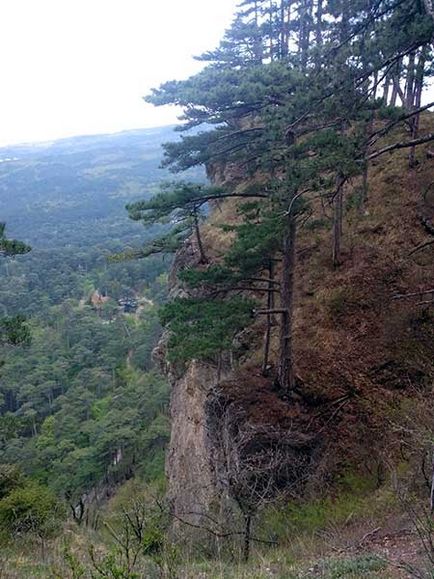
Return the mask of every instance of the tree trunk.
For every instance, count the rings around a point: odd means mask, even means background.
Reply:
[[[262,64],[263,60],[263,52],[262,37],[260,33],[259,18],[259,9],[258,2],[255,0],[254,7],[255,34],[254,47],[255,60],[257,64]]]
[[[280,5],[280,48],[279,52],[282,58],[288,57],[289,45],[289,33],[290,11],[291,7],[287,0],[281,0]]]
[[[425,71],[426,56],[428,47],[424,46],[419,57],[416,69],[414,83],[413,99],[410,105],[412,109],[416,110],[420,108],[422,96]],[[412,140],[418,139],[420,115],[418,114],[410,119],[411,127]],[[409,164],[410,168],[414,168],[416,165],[416,148],[415,146],[411,148],[409,156]]]
[[[264,352],[263,364],[262,369],[262,375],[266,376],[268,372],[269,359],[271,340],[271,331],[273,318],[273,314],[271,312],[274,308],[274,287],[273,281],[274,279],[274,264],[272,260],[270,260],[269,265],[269,279],[268,290],[269,288],[267,303],[267,309],[271,311],[267,315],[267,325],[265,337]]]
[[[390,86],[390,79],[391,81],[389,74],[387,74],[384,85],[384,89],[383,96],[382,98],[385,105],[388,106]]]
[[[424,6],[427,13],[431,18],[434,22],[434,0],[423,0]]]
[[[250,555],[251,533],[251,514],[244,514],[245,524],[244,533],[243,556],[243,561],[248,562]]]
[[[292,210],[287,218],[286,226],[283,239],[282,249],[283,257],[282,262],[281,285],[281,305],[282,309],[280,333],[280,354],[278,378],[281,386],[289,391],[293,390],[295,386],[294,366],[293,357],[293,321],[294,299],[294,273],[296,257],[295,249],[296,235],[296,220]]]
[[[313,0],[303,0],[300,2],[299,15],[299,44],[298,49],[300,57],[300,61],[302,70],[306,70],[308,59],[308,55],[310,40],[311,25],[313,4]]]
[[[270,0],[269,7],[269,25],[270,29],[269,40],[269,55],[270,61],[274,61],[274,54],[273,33],[273,4],[272,0]],[[277,50],[279,50],[279,47],[277,47]]]
[[[395,107],[397,102],[397,97],[400,96],[403,106],[405,99],[399,85],[401,73],[402,61],[400,60],[396,65],[392,73],[392,82],[393,86],[390,106]]]
[[[343,229],[343,189],[344,179],[340,174],[337,179],[337,187],[334,199],[334,207],[333,230],[333,250],[332,254],[333,260],[333,265],[336,267],[341,265],[341,249]]]
[[[321,50],[323,43],[323,27],[322,29],[323,24],[322,20],[323,12],[323,0],[317,0],[316,13],[315,33],[317,54],[316,57],[316,68],[319,70],[321,67]]]
[[[369,163],[368,159],[369,151],[369,137],[372,133],[374,125],[374,111],[371,111],[369,120],[366,124],[365,129],[365,138],[368,143],[365,149],[364,154],[365,160],[363,168],[361,197],[360,200],[359,211],[362,212],[366,203],[368,199],[369,187],[368,174],[369,176]]]
[[[409,57],[407,68],[407,74],[405,88],[405,101],[404,106],[410,110],[412,109],[414,101],[414,92],[415,70],[415,63],[416,53],[412,52]]]
[[[198,216],[196,208],[193,213],[194,224],[194,228],[197,242],[200,256],[200,263],[204,264],[209,262],[208,261],[203,247],[203,245],[201,237]]]
[[[378,72],[377,70],[374,74],[373,83],[372,96],[372,100],[375,101],[376,101],[377,97],[379,80],[378,79]]]
[[[344,0],[342,4],[342,14],[340,26],[340,38],[341,42],[345,42],[348,36],[350,28],[350,4],[349,0]]]

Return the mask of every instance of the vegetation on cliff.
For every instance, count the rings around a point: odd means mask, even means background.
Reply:
[[[282,388],[292,392],[297,385],[293,343],[297,247],[300,227],[308,227],[319,202],[333,211],[330,251],[335,268],[342,264],[342,226],[346,191],[350,183],[361,182],[353,201],[363,213],[369,191],[368,164],[379,156],[399,148],[409,148],[409,166],[416,166],[415,146],[433,139],[432,133],[419,135],[419,121],[423,86],[430,74],[433,19],[421,3],[368,2],[364,3],[307,1],[275,3],[271,6],[259,1],[242,3],[233,25],[216,51],[201,56],[209,64],[203,71],[185,81],[167,82],[147,98],[156,105],[175,104],[182,106],[184,123],[179,130],[188,133],[179,141],[167,144],[165,164],[177,171],[200,164],[235,164],[242,168],[243,182],[228,183],[216,198],[241,195],[250,199],[239,226],[233,229],[244,249],[232,269],[248,292],[275,294],[279,305],[266,307],[259,313],[279,320],[280,344],[276,370],[277,380]],[[134,217],[153,222],[162,219],[155,211],[157,201],[166,208],[166,215],[199,206],[208,199],[215,199],[216,192],[190,189],[189,198],[178,197],[175,208],[173,191],[162,193],[146,205],[135,204],[130,208]],[[408,126],[410,135],[383,146],[381,140],[401,126]],[[262,254],[246,277],[242,276],[243,262],[256,252]],[[278,278],[270,277],[270,261],[278,259]],[[190,136],[188,130],[206,123],[209,128]],[[256,240],[265,236],[268,252],[258,247]],[[206,261],[202,243],[197,235],[201,262]],[[212,275],[206,270],[202,280],[212,286]],[[233,292],[232,275],[228,275],[227,294]]]

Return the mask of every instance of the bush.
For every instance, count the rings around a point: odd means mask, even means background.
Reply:
[[[24,486],[13,490],[0,501],[0,528],[12,537],[28,534],[34,534],[41,538],[47,538],[55,534],[59,527],[64,514],[63,510],[56,498],[49,489],[35,483],[28,483]]]
[[[19,467],[15,465],[4,464],[0,464],[0,500],[7,496],[10,492],[17,488],[22,487],[24,483],[24,476],[21,471]]]
[[[326,577],[333,579],[343,579],[368,577],[370,573],[375,573],[383,570],[386,566],[385,560],[373,555],[365,555],[354,559],[332,560],[325,563]]]

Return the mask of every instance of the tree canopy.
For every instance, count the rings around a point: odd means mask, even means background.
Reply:
[[[203,163],[208,167],[237,165],[241,177],[225,184],[226,196],[244,196],[256,203],[251,212],[248,202],[239,224],[232,229],[236,236],[233,247],[224,258],[224,265],[197,272],[180,272],[187,283],[208,285],[208,300],[231,296],[234,289],[268,294],[267,316],[278,315],[280,322],[280,348],[277,376],[282,387],[292,390],[296,383],[292,342],[297,230],[311,215],[310,207],[318,198],[333,208],[333,219],[331,251],[334,267],[340,266],[344,191],[347,183],[357,178],[362,180],[358,204],[363,205],[367,197],[367,171],[369,160],[399,146],[410,150],[410,166],[415,164],[415,145],[434,139],[434,135],[418,136],[423,86],[432,70],[433,18],[426,5],[416,0],[361,0],[353,3],[348,0],[282,0],[272,3],[260,0],[246,0],[240,4],[232,25],[217,48],[198,57],[207,65],[201,72],[185,80],[165,82],[145,99],[156,106],[172,104],[182,107],[181,139],[165,145],[165,164],[176,173]],[[135,204],[130,210],[131,216],[148,224],[175,215],[174,198],[178,215],[185,217],[197,201],[175,184],[172,192],[162,192],[146,204]],[[411,138],[382,149],[378,140],[399,124],[409,126]],[[173,248],[183,242],[190,231],[175,229],[176,245],[158,239],[152,248],[158,252],[168,245]],[[174,328],[172,343],[181,342],[188,326]],[[274,258],[279,260],[279,279],[275,280],[270,263]],[[171,308],[186,312],[186,304],[174,303]],[[201,246],[202,264],[205,252]],[[191,317],[195,310],[192,300]]]

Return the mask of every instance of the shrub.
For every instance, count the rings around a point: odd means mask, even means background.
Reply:
[[[15,465],[4,464],[0,464],[0,500],[2,499],[15,489],[23,486],[24,482],[24,476],[21,471],[19,467]]]
[[[57,530],[63,517],[63,510],[56,498],[49,489],[35,483],[28,483],[24,486],[13,490],[0,501],[0,528],[2,529],[12,537],[28,534],[34,534],[43,539],[54,535]]]
[[[378,556],[370,555],[364,555],[354,559],[332,560],[325,563],[326,577],[330,579],[346,579],[367,577],[369,573],[375,573],[383,570],[386,566],[386,561]]]

